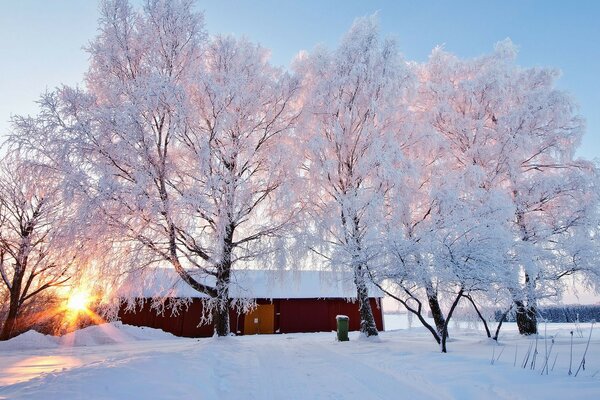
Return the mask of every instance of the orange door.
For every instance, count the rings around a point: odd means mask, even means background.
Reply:
[[[259,334],[274,334],[274,314],[275,309],[274,304],[265,304],[263,305],[259,305],[250,313],[245,315],[244,320],[244,335]]]

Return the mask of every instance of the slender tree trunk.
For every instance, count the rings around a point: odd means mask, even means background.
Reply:
[[[511,305],[502,315],[499,322],[494,335],[493,340],[497,341],[498,339],[500,330],[503,323],[506,319],[513,306]]]
[[[424,318],[422,314],[422,305],[421,301],[411,294],[409,290],[401,286],[404,291],[417,303],[417,310],[409,305],[408,302],[386,290],[380,285],[375,282],[373,282],[380,290],[390,297],[396,300],[402,304],[409,312],[417,316],[422,325],[430,332],[439,345],[441,341],[439,334]]]
[[[534,296],[535,285],[526,269],[524,272],[526,295],[527,306],[524,304],[524,300],[515,300],[516,310],[516,320],[520,335],[528,335],[537,334],[537,308],[535,302],[535,294]],[[523,212],[519,211],[517,213],[517,221],[522,233],[522,242],[528,242],[530,238],[530,235],[525,224]]]
[[[448,325],[454,311],[461,298],[463,297],[463,290],[461,289],[458,294],[453,303],[448,313],[448,315],[444,324],[442,336],[441,341],[441,349],[443,353],[447,352],[446,342],[448,337]]]
[[[428,302],[438,333],[441,337],[443,334],[445,323],[445,319],[438,300],[437,291],[433,287],[431,283],[426,284],[426,293]]]
[[[360,320],[360,332],[369,337],[378,335],[377,329],[370,304],[367,283],[367,275],[368,271],[367,266],[361,259],[361,247],[359,219],[356,214],[352,217],[350,226],[348,226],[348,221],[343,210],[341,211],[341,220],[345,230],[346,244],[352,244],[352,264],[354,275],[354,281],[357,291],[357,299],[359,308]]]
[[[470,295],[464,295],[463,297],[467,298],[472,305],[473,305],[474,309],[479,317],[483,324],[488,338],[491,338],[491,333],[486,320],[480,311],[473,299]]]
[[[213,311],[214,330],[215,336],[229,336],[230,330],[229,310],[230,306],[229,293],[230,271],[230,265],[228,266],[223,265],[219,267],[217,275],[217,282],[216,286],[217,292],[216,305]]]
[[[355,275],[354,279],[357,289],[357,297],[361,321],[360,322],[360,332],[364,333],[368,337],[373,336],[377,336],[378,334],[374,318],[369,300],[368,289],[366,284],[365,271],[365,267],[359,264],[355,269]]]

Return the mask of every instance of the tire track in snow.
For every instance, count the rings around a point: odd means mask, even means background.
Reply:
[[[354,398],[387,399],[399,396],[414,399],[448,399],[452,396],[440,396],[427,390],[427,382],[420,382],[413,374],[391,374],[385,370],[363,362],[357,357],[353,357],[334,350],[335,346],[341,346],[333,341],[329,344],[312,341],[299,340],[300,346],[292,336],[281,340],[271,340],[267,342],[262,338],[244,342],[243,347],[249,346],[243,352],[245,361],[253,368],[238,371],[245,377],[241,379],[252,384],[241,391],[245,398],[266,399],[329,399],[333,400]]]
[[[337,365],[341,365],[346,375],[352,378],[370,391],[370,398],[384,399],[397,398],[420,399],[452,399],[454,397],[428,390],[432,385],[420,374],[416,374],[406,369],[399,370],[382,367],[376,360],[371,362],[367,356],[371,353],[360,347],[345,347],[346,343],[327,345],[323,343],[316,343],[320,353],[330,363],[335,359]],[[373,346],[383,346],[383,343],[374,343]]]

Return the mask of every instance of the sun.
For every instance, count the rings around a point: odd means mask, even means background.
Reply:
[[[76,291],[71,294],[67,302],[66,306],[69,310],[78,312],[87,310],[88,306],[90,302],[90,297],[88,293],[81,291]]]

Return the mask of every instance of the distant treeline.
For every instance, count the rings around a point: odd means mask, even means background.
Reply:
[[[600,305],[570,305],[566,306],[549,306],[539,307],[538,311],[540,318],[540,322],[545,319],[549,322],[560,323],[583,322],[600,321]],[[507,317],[507,322],[515,322],[515,317],[516,313],[512,312]],[[497,323],[502,316],[502,312],[498,309],[495,313],[495,319]]]

